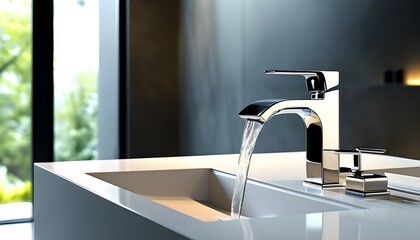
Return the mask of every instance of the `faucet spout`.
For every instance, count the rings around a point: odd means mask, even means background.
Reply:
[[[240,117],[247,120],[251,120],[265,123],[275,115],[288,114],[298,114],[302,119],[306,128],[306,156],[308,160],[319,163],[322,162],[323,137],[322,124],[318,115],[308,107],[287,107],[289,100],[284,100],[268,99],[254,102],[245,107],[239,114]]]
[[[306,181],[324,186],[333,186],[339,185],[339,166],[338,159],[335,155],[330,153],[327,149],[339,149],[339,90],[335,89],[327,89],[326,87],[315,95],[319,97],[322,92],[322,98],[314,98],[313,95],[311,100],[297,100],[269,99],[256,101],[248,105],[240,111],[239,116],[243,119],[265,123],[275,116],[285,114],[296,114],[300,116],[304,123],[306,128],[306,139],[307,177]],[[324,76],[323,73],[330,73],[325,75],[337,77],[331,80],[338,85],[338,73],[334,74],[330,72],[322,72],[316,71],[317,76]],[[308,81],[311,72],[304,71],[304,75]],[[300,71],[293,71],[292,74],[295,75]],[[324,86],[328,80],[319,85]],[[288,74],[291,72],[280,72],[283,74]]]

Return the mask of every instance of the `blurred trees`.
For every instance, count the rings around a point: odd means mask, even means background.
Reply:
[[[98,72],[91,70],[86,70],[74,76],[72,88],[61,96],[62,100],[55,108],[55,161],[82,160],[97,159],[97,132],[96,128],[97,124],[97,103],[98,105],[96,78]],[[58,99],[57,95],[54,99]],[[56,92],[55,94],[61,94]]]
[[[31,24],[31,1],[19,0],[0,0],[0,204],[13,201],[31,201],[31,181],[32,177],[31,144],[31,60],[31,45],[32,41]],[[93,70],[85,70],[73,77],[72,87],[64,93],[55,93],[56,99],[60,94],[61,101],[55,107],[55,159],[60,161],[67,160],[85,160],[97,158],[96,143],[97,96],[96,77],[97,73]],[[20,4],[20,8],[15,7]],[[27,9],[22,11],[22,7]]]
[[[31,121],[30,116],[31,94],[31,28],[30,15],[28,11],[11,11],[0,9],[0,165],[7,166],[8,172],[8,178],[12,181],[16,177],[24,181],[31,179],[30,157]]]

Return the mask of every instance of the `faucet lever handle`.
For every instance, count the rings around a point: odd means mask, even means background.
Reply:
[[[370,148],[356,147],[356,151],[358,151],[360,153],[369,153],[378,154],[382,154],[386,152],[386,149],[374,148]]]
[[[354,160],[355,167],[359,168],[358,169],[357,172],[361,172],[362,170],[362,159],[361,154],[364,153],[381,154],[385,153],[386,151],[386,149],[372,148],[356,147],[356,151],[359,152],[355,155]]]
[[[368,148],[360,147],[356,147],[356,151],[348,150],[335,150],[335,153],[338,154],[350,154],[354,156],[353,165],[354,166],[356,171],[359,172],[361,171],[362,167],[361,154],[364,153],[378,154],[382,154],[386,152],[386,149],[374,148]]]
[[[296,75],[305,77],[306,81],[306,87],[308,92],[311,93],[311,99],[322,99],[325,97],[322,95],[338,85],[338,71],[316,71],[308,70],[310,71],[298,70],[266,70],[264,74],[277,75]]]

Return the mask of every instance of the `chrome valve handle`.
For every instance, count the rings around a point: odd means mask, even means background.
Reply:
[[[264,74],[275,75],[292,75],[303,76],[306,81],[306,87],[308,92],[311,93],[311,99],[324,99],[324,93],[330,91],[334,90],[334,87],[338,86],[339,83],[338,78],[338,72],[334,71],[315,71],[285,70],[266,70]]]

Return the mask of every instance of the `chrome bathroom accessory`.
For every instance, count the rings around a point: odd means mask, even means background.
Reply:
[[[353,194],[358,195],[364,197],[376,197],[389,196],[390,192],[388,190],[388,178],[385,176],[373,173],[364,172],[362,169],[362,153],[381,154],[385,153],[387,151],[384,149],[366,148],[362,148],[358,147],[355,151],[347,151],[339,150],[335,151],[337,155],[345,154],[349,154],[353,155],[353,166],[350,166],[353,174],[346,176],[345,180],[346,188],[347,192]]]
[[[244,119],[252,121],[266,122],[276,115],[287,114],[296,114],[301,117],[306,127],[306,182],[314,183],[326,187],[334,187],[341,186],[339,180],[340,166],[338,160],[338,156],[332,151],[324,151],[324,149],[339,149],[339,90],[336,88],[339,83],[339,73],[336,71],[297,71],[267,70],[264,74],[279,75],[297,75],[305,77],[307,90],[311,95],[311,99],[302,100],[267,99],[253,102],[240,111],[239,116]]]

